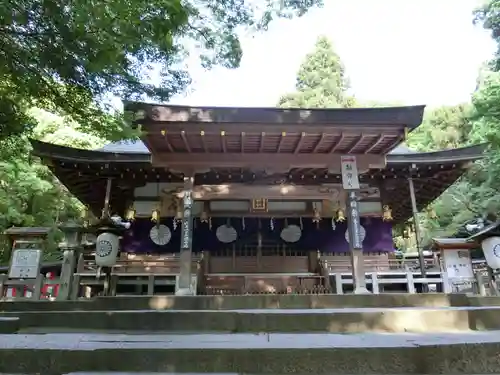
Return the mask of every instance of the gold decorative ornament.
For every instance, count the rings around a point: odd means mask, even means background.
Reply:
[[[392,211],[388,205],[384,205],[383,208],[383,221],[392,221],[393,219],[392,215]]]
[[[151,220],[152,221],[156,223],[159,223],[161,215],[161,213],[159,209],[157,208],[152,211]]]
[[[339,222],[344,222],[346,219],[344,211],[342,208],[339,208],[336,212],[336,221]]]
[[[209,221],[209,217],[206,211],[204,210],[203,210],[200,216],[200,222],[203,223],[208,223]]]
[[[130,221],[134,221],[136,216],[136,211],[134,207],[130,207],[127,211],[125,216],[126,220]]]
[[[321,216],[319,210],[315,207],[313,210],[313,217],[312,222],[317,224],[318,228],[321,220]]]
[[[268,200],[263,198],[259,198],[261,199],[253,199],[252,202],[252,211],[255,212],[267,212],[268,208]]]

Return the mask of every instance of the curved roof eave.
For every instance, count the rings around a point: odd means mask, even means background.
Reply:
[[[35,140],[30,140],[34,150],[33,155],[41,157],[47,157],[63,161],[76,162],[107,163],[148,163],[151,159],[151,155],[149,151],[142,141],[124,141],[109,144],[98,150],[86,150],[57,145]],[[404,146],[399,146],[392,151],[387,156],[387,163],[392,164],[425,163],[461,162],[464,161],[474,161],[482,158],[487,145],[486,143],[453,149],[420,153],[412,150]]]
[[[262,124],[285,124],[289,125],[314,124],[335,124],[350,125],[365,124],[404,125],[411,131],[418,127],[422,121],[425,105],[390,107],[342,108],[287,108],[265,107],[193,107],[178,105],[124,101],[124,107],[126,111],[140,113],[147,122],[165,121],[170,122],[188,122],[195,123],[199,122],[243,124],[255,123]]]

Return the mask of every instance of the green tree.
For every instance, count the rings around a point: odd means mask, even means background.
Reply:
[[[56,179],[49,169],[35,158],[30,157],[31,146],[26,136],[11,136],[1,142],[0,153],[0,234],[6,229],[12,226],[45,226],[52,227],[56,223],[79,218],[83,205],[69,193],[65,187]],[[102,146],[104,141],[81,132],[78,124],[39,109],[31,109],[27,113],[37,120],[38,124],[34,129],[33,134],[36,139],[79,148],[94,148]],[[7,244],[0,238],[0,262],[8,260],[2,258]],[[58,252],[49,252],[49,256],[58,254]]]
[[[475,163],[464,175],[431,204],[438,217],[434,219],[425,213],[421,217],[421,222],[430,239],[436,232],[440,232],[444,235],[452,235],[464,222],[481,215],[489,204],[490,199],[497,196],[496,192],[492,190],[488,182],[491,166],[488,159]],[[454,106],[443,106],[427,110],[422,124],[416,131],[412,132],[407,142],[408,146],[415,150],[425,152],[456,148],[485,142],[484,134],[477,128],[477,122],[474,118],[474,107],[470,104],[465,103]]]
[[[491,32],[491,37],[496,41],[497,45],[497,51],[495,56],[491,64],[495,71],[500,71],[500,0],[487,0],[479,7],[474,11],[474,21],[476,24],[480,24],[487,30]]]
[[[318,39],[312,52],[306,56],[298,71],[296,81],[296,92],[285,95],[280,99],[278,104],[282,107],[319,108],[328,108],[351,107],[355,106],[355,102],[354,98],[348,95],[349,81],[339,55],[334,50],[332,44],[327,37],[321,36]]]
[[[431,151],[448,149],[462,147],[468,144],[470,140],[470,134],[473,126],[469,118],[471,111],[471,105],[467,103],[463,103],[455,106],[444,106],[435,108],[427,109],[422,124],[409,136],[408,146],[418,151]]]
[[[238,67],[243,54],[237,32],[243,28],[265,29],[272,20],[278,17],[302,16],[310,7],[321,6],[322,0],[264,0],[257,2],[237,0],[198,0],[72,1],[4,0],[0,5],[0,138],[21,133],[36,126],[34,118],[26,114],[25,108],[38,107],[59,114],[71,116],[85,131],[110,138],[122,135],[126,127],[121,116],[110,114],[102,103],[110,93],[125,99],[146,99],[164,101],[183,90],[190,82],[189,76],[180,63],[189,51],[196,50],[204,67],[208,68],[215,64],[231,68]],[[154,65],[161,67],[161,81],[154,84],[147,83],[148,73]]]

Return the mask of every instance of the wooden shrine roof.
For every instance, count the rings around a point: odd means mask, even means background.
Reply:
[[[134,188],[149,182],[181,182],[184,176],[180,173],[166,168],[156,168],[151,163],[151,155],[145,146],[139,141],[127,143],[122,142],[109,145],[100,150],[92,151],[75,149],[32,140],[33,154],[41,158],[51,169],[58,178],[78,199],[91,206],[97,214],[101,211],[107,177],[114,177],[112,206],[120,213],[133,198]],[[485,144],[456,149],[424,153],[416,153],[401,145],[388,155],[386,168],[372,169],[360,176],[361,182],[380,187],[383,201],[391,206],[395,220],[400,221],[411,217],[411,208],[407,177],[413,175],[418,207],[422,209],[436,198],[463,174],[465,169],[474,161],[482,158]],[[263,184],[288,184],[313,185],[341,183],[341,176],[337,173],[330,173],[326,168],[293,168],[284,173],[273,173],[268,171],[255,169],[215,167],[195,175],[195,184],[218,184],[244,182]]]
[[[280,155],[327,154],[358,154],[385,155],[399,144],[407,133],[416,128],[422,121],[424,106],[393,107],[381,108],[315,109],[192,107],[135,103],[125,103],[125,109],[135,115],[135,122],[143,131],[143,141],[151,153],[154,165],[164,165],[171,161],[172,154],[194,154],[201,155],[199,159],[189,156],[183,156],[194,161],[203,160],[203,155],[226,154],[229,161],[236,155],[242,159],[251,158],[251,154]]]

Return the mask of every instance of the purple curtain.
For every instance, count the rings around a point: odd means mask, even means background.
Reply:
[[[255,243],[259,230],[262,235],[262,239],[267,243],[274,242],[278,244],[284,243],[279,234],[286,225],[296,225],[302,227],[302,235],[299,241],[293,244],[287,244],[288,247],[303,250],[319,250],[326,253],[349,252],[349,246],[344,236],[347,230],[347,222],[335,222],[335,229],[332,228],[331,219],[324,218],[318,225],[309,218],[303,219],[273,219],[273,229],[269,218],[213,218],[211,229],[208,223],[201,223],[199,219],[195,219],[193,239],[193,251],[212,250],[221,249],[229,246],[218,241],[215,230],[221,225],[228,224],[234,227],[238,233],[237,245]],[[180,236],[181,230],[179,225],[174,229],[173,218],[163,218],[160,223],[169,227],[172,236],[170,242],[163,246],[155,245],[149,235],[151,229],[155,224],[148,219],[138,219],[132,224],[131,228],[124,236],[122,243],[123,251],[137,253],[174,253],[180,250]],[[392,224],[379,218],[361,218],[361,225],[366,229],[366,236],[363,242],[364,252],[394,251],[392,236]]]

